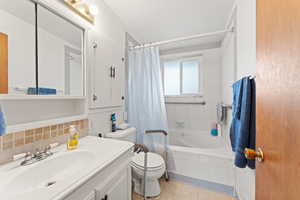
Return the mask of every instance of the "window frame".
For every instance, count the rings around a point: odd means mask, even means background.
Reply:
[[[198,97],[203,97],[204,95],[203,88],[204,90],[203,83],[204,85],[203,66],[203,56],[201,55],[200,56],[196,56],[176,57],[170,57],[162,58],[161,61],[162,79],[164,96],[167,98],[179,98]],[[165,82],[164,84],[165,76],[165,63],[168,62],[179,62],[180,64],[180,94],[178,95],[166,95],[165,92]],[[193,61],[198,61],[198,74],[199,72],[198,79],[199,84],[198,89],[199,91],[196,93],[183,93],[183,63],[186,62],[190,62]]]

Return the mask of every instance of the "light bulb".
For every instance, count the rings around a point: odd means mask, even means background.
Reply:
[[[95,16],[97,15],[99,11],[97,6],[96,5],[93,5],[89,6],[90,13]]]

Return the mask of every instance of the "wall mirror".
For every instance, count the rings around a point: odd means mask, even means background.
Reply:
[[[29,0],[9,0],[0,2],[0,50],[0,94],[17,95],[46,95],[69,96],[84,96],[84,75],[85,71],[84,64],[84,29],[75,24],[44,6]]]
[[[47,9],[41,6],[38,6],[38,55],[39,60],[38,75],[38,84],[41,89],[40,93],[45,92],[46,94],[53,91],[58,95],[83,96],[83,74],[84,70],[83,59],[83,30],[65,19],[51,12]]]
[[[26,94],[27,89],[36,87],[35,54],[35,6],[33,2],[22,0],[11,0],[7,1],[0,1],[0,73],[0,94],[9,94],[13,95],[20,94]]]

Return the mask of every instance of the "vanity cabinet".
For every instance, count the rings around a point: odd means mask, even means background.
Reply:
[[[113,39],[108,37],[102,36],[94,36],[90,43],[97,44],[97,47],[92,47],[92,51],[90,54],[92,62],[91,65],[92,66],[91,73],[91,105],[90,103],[91,108],[96,108],[113,107],[122,106],[125,87],[125,63],[124,59],[125,49],[125,33],[123,33],[118,35],[119,37]]]
[[[132,191],[131,178],[131,172],[130,161],[133,154],[133,149],[131,149],[125,153],[110,164],[102,170],[96,174],[89,180],[87,182],[80,186],[72,193],[67,197],[63,200],[131,200],[132,198],[131,189]]]
[[[104,182],[96,188],[95,193],[96,191],[96,200],[129,200],[128,191],[128,176],[126,172],[127,169],[124,168],[124,170],[119,171],[119,174]]]

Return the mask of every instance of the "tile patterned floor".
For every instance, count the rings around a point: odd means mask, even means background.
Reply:
[[[155,198],[150,199],[153,200],[237,200],[237,199],[231,196],[225,194],[219,193],[212,191],[203,189],[184,183],[172,180],[168,182],[162,181],[161,182],[161,186],[162,192],[160,196]],[[136,194],[133,195],[133,200],[143,200],[143,197],[140,196]]]

